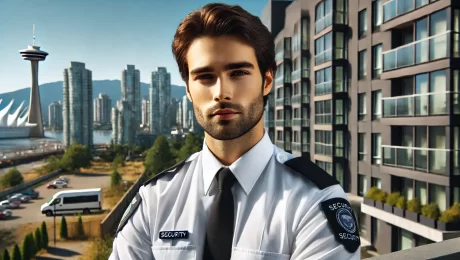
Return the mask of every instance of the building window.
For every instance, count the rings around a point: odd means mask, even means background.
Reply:
[[[427,187],[427,182],[415,181],[415,197],[420,200],[421,205],[426,205],[428,200]]]
[[[316,8],[315,27],[315,32],[317,33],[321,31],[332,24],[332,16],[333,4],[333,0],[324,0],[318,4]]]
[[[358,27],[359,27],[358,36],[359,38],[364,37],[367,31],[367,9],[365,9],[359,12],[359,16]]]
[[[277,141],[283,141],[283,131],[278,130],[276,131],[277,137]]]
[[[366,154],[365,139],[365,133],[358,133],[358,160],[360,161],[364,161],[365,159]]]
[[[332,32],[330,32],[316,40],[315,43],[315,65],[319,65],[332,60]]]
[[[358,120],[361,121],[365,119],[366,113],[366,94],[364,93],[359,93],[358,96]]]
[[[453,127],[453,145],[454,151],[457,151],[454,154],[453,162],[454,166],[453,173],[455,175],[460,175],[460,127],[456,126],[457,127]]]
[[[381,179],[380,178],[372,177],[371,178],[371,187],[376,187],[380,189],[382,189]]]
[[[346,191],[345,183],[344,172],[343,166],[340,162],[336,162],[335,165],[335,177],[345,191]]]
[[[383,11],[382,0],[374,0],[372,4],[372,21],[373,31],[375,31],[379,29],[383,21]]]
[[[446,196],[446,188],[447,187],[434,184],[429,184],[429,202],[432,203],[437,203],[441,212],[446,210],[447,205]]]
[[[327,162],[323,161],[315,160],[315,163],[321,168],[325,171],[332,176],[333,172],[333,164],[331,162]]]
[[[381,134],[379,133],[372,133],[372,164],[381,164]]]
[[[327,100],[323,101],[319,101],[315,102],[315,124],[332,124],[332,100]]]
[[[359,174],[358,175],[358,190],[357,194],[362,197],[366,195],[367,191],[367,179],[365,175]]]
[[[413,235],[412,233],[401,228],[399,228],[400,232],[399,241],[399,250],[404,250],[412,248],[413,239]]]
[[[333,83],[332,76],[332,67],[328,67],[326,68],[315,72],[315,96],[330,94],[332,93],[332,87]]]
[[[358,57],[358,79],[360,80],[365,79],[367,74],[366,57],[366,50],[363,50],[359,52]]]
[[[332,132],[330,131],[322,131],[319,130],[315,131],[315,152],[316,154],[320,154],[332,157],[333,153],[332,152],[332,148],[333,144],[332,139]]]
[[[335,109],[334,124],[338,125],[343,124],[347,124],[347,101],[342,99],[338,99],[336,100],[335,101]]]
[[[372,92],[372,118],[373,120],[378,119],[380,119],[382,115],[381,111],[382,103],[381,90],[377,90]]]
[[[343,131],[338,130],[336,131],[335,132],[335,156],[338,157],[344,157],[345,153],[345,135]]]
[[[372,58],[373,66],[372,77],[373,79],[377,79],[380,78],[383,66],[382,49],[382,44],[379,44],[372,47]]]

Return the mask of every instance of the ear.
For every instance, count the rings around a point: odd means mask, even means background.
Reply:
[[[272,69],[268,69],[264,76],[263,97],[264,96],[268,95],[270,92],[273,86],[273,82],[274,76],[273,71]]]

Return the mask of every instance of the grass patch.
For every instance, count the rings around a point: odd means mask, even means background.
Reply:
[[[104,238],[99,238],[93,239],[90,243],[90,245],[83,255],[79,258],[82,260],[107,260],[109,257],[112,251],[113,241],[114,237],[108,236]]]
[[[105,209],[109,209],[109,210],[113,209],[115,205],[119,202],[124,195],[125,191],[121,186],[117,188],[105,187],[102,191],[103,193],[103,208]]]

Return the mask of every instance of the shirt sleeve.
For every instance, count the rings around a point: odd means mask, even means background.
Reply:
[[[144,195],[143,196],[144,187],[141,187],[139,193],[141,201],[137,206],[137,208],[128,208],[120,223],[122,224],[124,218],[127,218],[126,224],[119,230],[114,239],[112,252],[108,260],[123,260],[127,259],[138,260],[153,260],[154,258],[151,248],[152,248],[148,221],[149,213],[149,209],[147,201]],[[133,200],[131,204],[135,205]]]
[[[304,210],[300,210],[300,214],[304,214],[301,218],[295,231],[291,257],[291,260],[319,259],[324,260],[360,260],[360,252],[358,228],[355,217],[349,218],[350,214],[353,215],[351,208],[346,206],[348,202],[342,188],[338,185],[335,185],[318,192],[310,202],[307,202],[302,206]],[[352,243],[347,245],[357,248],[355,251],[345,248],[344,243]],[[333,205],[331,211],[327,212],[328,208],[323,208],[324,204]],[[340,225],[333,222],[339,222],[340,217],[345,220]],[[347,209],[339,210],[341,205]],[[345,226],[346,230],[339,226]],[[348,240],[340,240],[345,237]]]

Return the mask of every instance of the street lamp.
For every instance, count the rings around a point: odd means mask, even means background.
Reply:
[[[54,246],[56,246],[56,203],[54,200],[53,208],[54,208],[53,212],[54,224]]]

